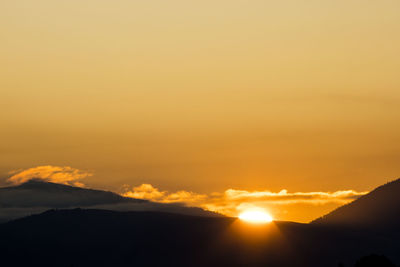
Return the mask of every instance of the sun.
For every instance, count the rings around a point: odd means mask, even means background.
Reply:
[[[239,215],[239,219],[240,219],[247,222],[256,223],[268,223],[273,221],[273,219],[271,215],[264,211],[245,211]]]

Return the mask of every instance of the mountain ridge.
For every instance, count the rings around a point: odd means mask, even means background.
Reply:
[[[336,267],[339,260],[349,266],[359,258],[372,252],[386,255],[391,259],[400,262],[398,251],[400,239],[391,236],[383,238],[368,231],[348,231],[344,229],[311,224],[303,224],[287,222],[275,222],[265,225],[253,225],[243,222],[236,218],[194,216],[164,212],[140,211],[121,212],[117,211],[89,209],[69,209],[65,210],[51,210],[5,223],[0,225],[0,257],[7,266],[112,266],[120,267],[133,266],[210,266],[293,267]]]
[[[72,186],[48,182],[37,179],[34,179],[19,185],[0,188],[0,222],[3,222],[33,214],[38,214],[50,209],[86,208],[110,210],[129,211],[144,211],[142,210],[164,211],[174,213],[190,214],[204,216],[223,216],[218,214],[195,207],[187,207],[182,204],[176,203],[166,204],[168,203],[158,203],[147,200],[125,197],[113,192]]]
[[[311,222],[313,224],[332,225],[352,227],[363,227],[367,228],[374,227],[388,227],[392,228],[400,225],[400,179],[399,178],[377,187],[367,194],[349,203],[338,208],[327,214],[316,219]]]

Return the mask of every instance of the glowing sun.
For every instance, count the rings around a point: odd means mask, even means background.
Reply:
[[[273,221],[273,220],[272,216],[267,213],[263,211],[245,211],[239,215],[239,218],[244,221],[254,223],[268,223]]]

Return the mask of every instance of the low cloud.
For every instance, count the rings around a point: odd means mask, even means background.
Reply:
[[[167,192],[169,191],[161,191],[150,184],[143,184],[132,188],[132,190],[128,190],[122,194],[123,196],[142,199],[150,200],[155,202],[166,203],[175,203],[196,204],[203,201],[208,200],[208,195],[200,194],[195,193],[187,191],[179,191],[172,193]]]
[[[233,189],[229,189],[224,192],[215,192],[207,195],[186,191],[180,191],[174,192],[162,191],[149,184],[143,184],[139,186],[135,187],[130,190],[126,190],[122,195],[129,197],[145,199],[162,203],[174,203],[176,202],[183,203],[189,206],[200,207],[211,211],[220,213],[229,216],[236,216],[242,211],[248,209],[285,210],[285,207],[295,206],[296,204],[310,206],[333,205],[342,205],[350,202],[369,192],[359,192],[352,190],[347,190],[331,192],[297,192],[291,193],[286,190],[282,190],[278,192],[264,191],[250,191]]]
[[[12,171],[8,173],[13,175],[6,181],[16,185],[24,183],[32,179],[39,179],[44,181],[63,184],[67,185],[71,185],[81,187],[85,186],[80,180],[92,175],[92,173],[73,168],[68,166],[63,166],[65,167],[46,165],[48,166],[40,166],[23,170]]]
[[[275,218],[282,220],[292,220],[296,221],[307,222],[329,212],[333,209],[341,205],[346,204],[369,192],[360,192],[353,190],[343,190],[332,192],[290,192],[284,189],[278,192],[274,192],[267,190],[253,191],[234,189],[228,189],[223,192],[216,192],[208,194],[202,194],[190,191],[182,190],[174,192],[159,189],[150,184],[144,184],[134,187],[124,186],[125,190],[120,195],[132,198],[149,200],[156,203],[141,205],[137,204],[134,209],[147,209],[151,206],[152,208],[165,207],[165,204],[169,204],[175,209],[180,209],[185,210],[183,206],[200,208],[228,216],[238,216],[242,211],[252,209],[261,209],[267,211]],[[93,174],[67,166],[62,167],[61,166],[40,166],[23,170],[18,170],[10,172],[11,177],[7,181],[13,184],[20,184],[28,181],[32,179],[38,179],[51,182],[81,187],[85,187],[81,180]],[[78,206],[83,203],[76,203]]]
[[[230,200],[239,201],[257,200],[258,201],[267,201],[284,204],[299,203],[320,204],[324,204],[330,202],[344,204],[357,198],[367,193],[368,192],[358,192],[353,190],[349,190],[330,192],[300,192],[290,193],[284,189],[279,192],[261,191],[253,191],[253,192],[242,190],[229,189],[225,191],[225,197]]]

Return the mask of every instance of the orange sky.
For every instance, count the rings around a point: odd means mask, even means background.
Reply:
[[[0,174],[4,181],[10,177],[10,171],[49,165],[68,166],[92,173],[84,179],[88,186],[123,192],[125,184],[131,188],[146,184],[167,192],[185,191],[208,196],[215,192],[222,194],[228,189],[280,193],[284,188],[289,192],[334,192],[348,190],[364,192],[400,175],[400,131],[399,120],[400,80],[398,72],[400,65],[400,2],[392,0],[372,1],[351,0],[343,1],[231,1],[195,1],[172,0],[127,1],[123,0],[19,1],[4,0],[0,4],[0,31],[2,38],[0,45],[0,141]],[[280,212],[288,211],[281,218],[305,220],[321,214],[339,204],[305,206],[303,202],[301,207],[275,208]]]

